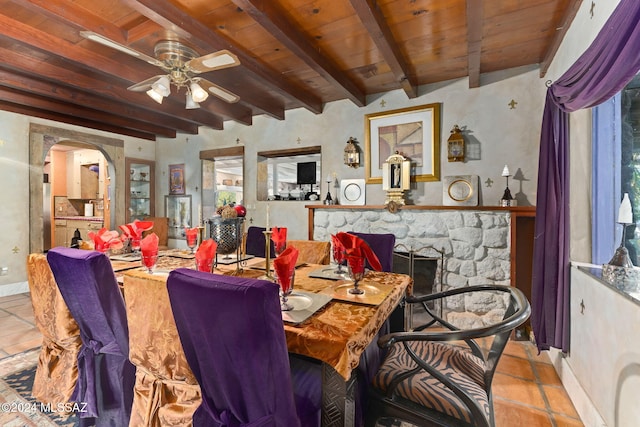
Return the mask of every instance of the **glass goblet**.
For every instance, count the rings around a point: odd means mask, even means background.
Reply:
[[[280,255],[285,250],[287,245],[285,240],[281,242],[275,242],[274,245],[275,253],[276,257]]]
[[[364,291],[358,287],[359,281],[363,279],[364,275],[365,265],[365,258],[358,256],[348,256],[347,261],[350,278],[354,281],[354,288],[349,289],[348,293],[355,295],[360,295],[364,293]]]
[[[187,231],[186,236],[187,245],[190,250],[191,254],[195,254],[195,249],[197,245],[197,231],[194,235],[188,232]]]
[[[196,259],[196,269],[199,271],[208,272],[212,272],[213,263],[214,259],[212,258],[206,258],[204,259]]]
[[[130,240],[131,248],[133,252],[133,253],[138,254],[140,251],[141,238],[132,237]]]
[[[340,275],[345,273],[345,270],[343,270],[343,263],[345,259],[344,253],[344,249],[340,246],[334,244],[333,247],[333,258],[337,265],[337,268],[334,273]]]
[[[287,285],[286,280],[282,280],[276,273],[276,281],[280,287],[280,305],[282,311],[288,311],[293,310],[294,307],[288,302],[288,298],[291,294],[294,286],[295,270],[290,273],[289,282]]]
[[[142,262],[145,267],[146,267],[149,274],[153,274],[157,261],[158,257],[158,253],[143,253],[142,256]]]

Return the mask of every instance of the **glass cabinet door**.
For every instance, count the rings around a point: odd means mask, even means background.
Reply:
[[[131,222],[137,219],[141,220],[150,216],[155,216],[154,188],[155,168],[155,162],[146,160],[126,158],[126,166],[128,173],[127,180],[126,203],[127,209],[126,216],[127,222]]]

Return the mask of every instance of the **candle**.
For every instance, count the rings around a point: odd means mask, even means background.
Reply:
[[[503,177],[507,177],[510,176],[510,172],[507,164],[506,166],[505,164],[502,174]]]
[[[269,221],[270,213],[270,208],[269,203],[267,203],[266,208],[266,230],[269,231],[270,229]]]
[[[198,226],[202,225],[202,206],[203,205],[199,204],[198,211]]]
[[[628,193],[624,193],[624,196],[619,209],[618,223],[629,224],[633,223],[633,216],[632,209]]]

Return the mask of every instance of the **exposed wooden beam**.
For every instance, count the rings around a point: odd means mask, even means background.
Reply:
[[[567,8],[562,20],[562,25],[556,29],[555,35],[540,64],[540,76],[541,78],[545,76],[556,53],[559,48],[561,43],[576,15],[581,5],[582,0],[572,0]]]
[[[212,31],[206,26],[167,0],[123,0],[123,3],[167,29],[190,41],[204,49],[228,49],[238,56],[244,68],[265,84],[282,92],[291,98],[300,102],[305,108],[317,114],[322,113],[322,101],[316,96],[304,88],[293,84],[278,73],[233,42],[219,34]]]
[[[268,2],[260,0],[232,0],[234,4],[240,7],[277,40],[285,46],[295,55],[326,80],[336,86],[353,102],[360,107],[366,105],[366,94],[332,62],[328,60],[328,56],[322,54],[317,47],[312,45],[304,34],[297,29],[292,23],[286,20],[284,11],[274,2]]]
[[[176,103],[164,103],[161,107],[145,95],[128,91],[119,85],[114,85],[74,71],[68,67],[62,67],[47,62],[43,62],[24,53],[13,51],[0,47],[0,55],[3,59],[2,68],[11,69],[27,75],[45,79],[53,84],[65,85],[73,88],[98,94],[112,100],[159,114],[161,118],[167,125],[171,124],[174,128],[188,132],[191,128],[190,124],[203,125],[219,130],[223,128],[223,122],[219,117],[197,110],[191,110],[187,111]]]
[[[140,67],[132,67],[125,62],[102,56],[90,50],[56,37],[45,31],[29,26],[0,13],[0,27],[3,27],[3,35],[12,39],[60,57],[79,66],[96,71],[108,77],[120,79],[127,85],[144,80],[152,76],[158,70],[144,62],[140,60]],[[252,122],[246,118],[251,116],[251,110],[241,106],[233,106],[214,99],[203,105],[202,109],[247,124]],[[175,94],[170,101],[175,98]]]
[[[0,110],[12,112],[29,116],[42,118],[62,123],[66,123],[92,129],[96,129],[118,134],[130,136],[147,140],[156,141],[155,135],[114,126],[100,122],[95,122],[46,110],[42,110],[35,108],[4,101],[0,99]]]
[[[416,77],[409,64],[401,54],[401,50],[396,42],[383,14],[375,0],[350,0],[351,4],[376,45],[380,51],[385,61],[409,98],[416,98],[418,94]]]
[[[476,88],[480,86],[481,60],[482,38],[483,8],[483,0],[466,0],[466,13],[467,35],[467,49],[469,85],[470,88]]]
[[[160,135],[170,138],[175,138],[176,134],[175,131],[141,122],[131,118],[125,118],[104,113],[84,107],[51,100],[41,97],[10,89],[0,87],[0,100],[15,104],[47,111],[53,111],[65,115],[80,118],[94,122],[101,122],[116,127],[135,130],[149,134]]]

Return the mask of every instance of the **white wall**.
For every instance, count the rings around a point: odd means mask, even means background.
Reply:
[[[505,187],[505,179],[500,175],[506,163],[514,174],[520,168],[525,178],[521,189],[518,181],[509,180],[512,195],[518,193],[533,206],[536,199],[537,165],[544,81],[539,79],[537,70],[522,68],[483,77],[484,86],[469,90],[467,79],[421,87],[418,98],[409,100],[401,90],[370,97],[367,107],[359,108],[348,101],[338,101],[327,104],[322,114],[316,115],[303,109],[287,111],[285,121],[280,121],[264,116],[256,117],[251,126],[226,121],[222,131],[201,128],[201,135],[158,140],[156,200],[161,203],[168,190],[166,172],[169,164],[186,162],[187,194],[193,194],[193,214],[196,218],[200,197],[194,189],[200,186],[200,164],[197,159],[199,150],[235,146],[238,139],[245,148],[245,204],[256,204],[256,210],[247,215],[254,217],[256,225],[264,225],[267,202],[256,202],[256,179],[257,155],[259,151],[318,145],[322,147],[322,177],[336,171],[338,179],[366,177],[364,167],[353,169],[343,165],[343,150],[349,137],[356,137],[362,150],[365,142],[364,118],[365,114],[433,103],[441,103],[441,176],[474,174],[480,177],[480,199],[482,205],[497,205]],[[307,239],[307,202],[276,202],[270,202],[271,225],[287,226],[292,239]],[[449,163],[446,157],[446,141],[454,124],[467,128],[469,141],[480,145],[480,159]],[[418,183],[408,196],[414,204],[431,205],[442,205],[442,182]],[[383,204],[385,196],[380,184],[367,185],[366,204]],[[518,103],[513,110],[508,106],[512,99]],[[322,183],[321,194],[326,194],[326,184]],[[491,188],[484,182],[488,179],[493,181]],[[157,209],[164,210],[163,205],[158,204]]]

